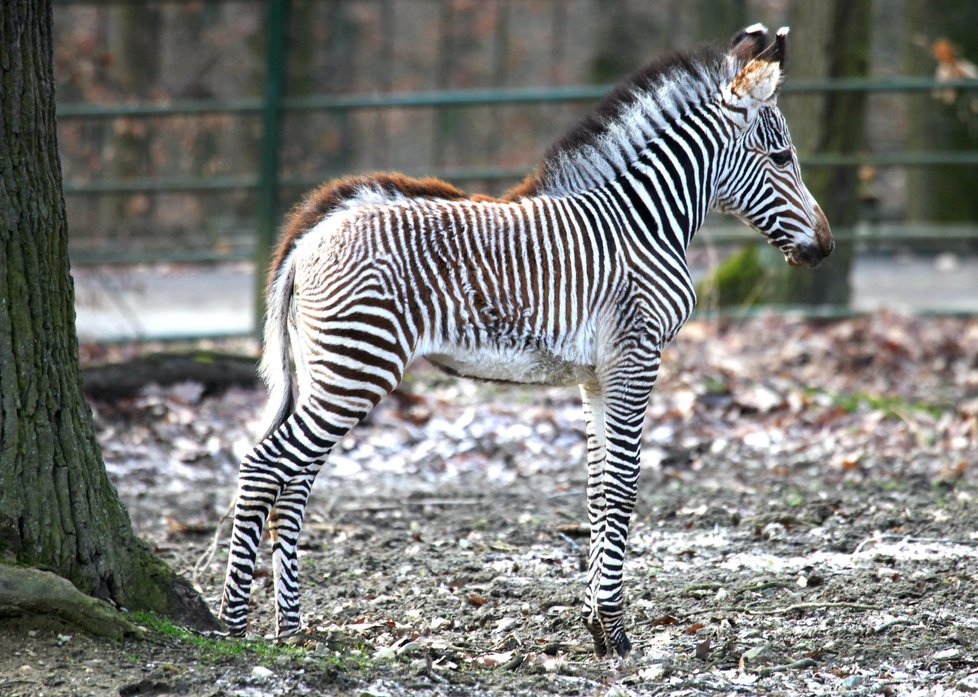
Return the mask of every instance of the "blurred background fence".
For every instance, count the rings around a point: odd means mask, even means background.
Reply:
[[[473,192],[498,194],[525,176],[550,143],[590,109],[611,84],[653,57],[707,40],[725,41],[745,24],[791,25],[789,75],[780,103],[791,125],[807,180],[832,222],[841,250],[816,272],[791,270],[749,230],[732,219],[712,217],[689,254],[700,283],[701,311],[746,312],[761,307],[828,315],[886,307],[912,311],[977,312],[978,296],[978,73],[968,58],[978,58],[978,4],[969,0],[306,0],[169,0],[165,2],[55,0],[59,134],[82,338],[108,339],[251,333],[254,329],[256,286],[283,213],[309,188],[332,177],[381,169],[444,177]]]

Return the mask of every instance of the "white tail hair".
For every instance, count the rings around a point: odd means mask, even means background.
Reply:
[[[293,254],[289,254],[278,269],[266,293],[266,312],[265,316],[262,355],[259,372],[268,390],[268,399],[261,421],[259,441],[263,440],[287,419],[293,409],[293,378],[290,362],[288,323],[295,274]]]

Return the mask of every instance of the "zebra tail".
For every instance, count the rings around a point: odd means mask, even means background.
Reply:
[[[294,406],[293,385],[293,375],[290,364],[288,329],[288,320],[292,298],[295,272],[293,260],[294,254],[289,254],[273,273],[266,294],[266,313],[264,326],[263,347],[259,373],[268,390],[268,401],[262,416],[259,442],[267,437],[291,415]]]

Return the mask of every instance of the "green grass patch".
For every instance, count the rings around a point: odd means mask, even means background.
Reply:
[[[200,662],[211,663],[224,659],[246,658],[250,661],[268,664],[279,664],[283,658],[301,659],[338,672],[366,672],[376,667],[377,662],[370,657],[371,648],[359,638],[348,645],[337,645],[331,640],[326,643],[332,649],[324,652],[322,644],[313,639],[313,647],[285,644],[274,640],[241,638],[221,636],[204,636],[174,624],[167,619],[154,613],[139,611],[134,611],[126,615],[130,621],[145,628],[156,635],[176,641],[186,646],[194,648]]]
[[[828,396],[833,405],[840,407],[848,413],[853,413],[862,409],[881,411],[889,418],[901,418],[910,413],[917,413],[937,417],[954,409],[949,405],[945,405],[914,401],[899,396],[877,395],[861,391],[845,394],[836,394],[815,388],[806,388],[805,393],[809,396]]]
[[[793,487],[785,494],[785,504],[789,507],[798,507],[804,504],[807,500],[803,491]]]
[[[301,647],[282,644],[260,639],[242,639],[238,638],[200,635],[177,625],[154,613],[133,610],[128,616],[131,621],[159,635],[176,640],[182,643],[199,649],[202,660],[216,660],[223,657],[233,657],[249,654],[260,660],[268,660],[286,656],[306,656],[309,652]]]

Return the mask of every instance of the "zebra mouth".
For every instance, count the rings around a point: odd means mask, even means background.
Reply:
[[[815,245],[797,246],[784,254],[786,261],[791,267],[806,267],[813,268],[818,266],[831,251],[826,251],[819,246]]]

